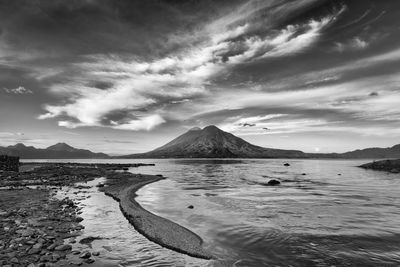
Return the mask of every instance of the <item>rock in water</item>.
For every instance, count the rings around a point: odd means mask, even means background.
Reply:
[[[280,181],[273,179],[269,181],[268,180],[268,185],[273,186],[280,185],[281,184]]]

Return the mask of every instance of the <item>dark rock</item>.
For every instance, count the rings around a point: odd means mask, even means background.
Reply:
[[[54,243],[55,244],[53,244],[50,245],[46,248],[51,251],[55,249],[57,246],[58,245]]]
[[[100,254],[100,252],[96,251],[91,254],[94,256],[99,256]]]
[[[302,173],[303,176],[308,175],[306,173]]]
[[[56,251],[63,251],[72,249],[72,246],[68,244],[63,244],[65,245],[60,245],[56,247],[55,248]]]
[[[285,163],[284,166],[288,166],[287,167],[291,165],[289,163]]]
[[[86,237],[80,240],[79,243],[84,244],[90,244],[95,240],[99,240],[103,238],[99,237],[96,237],[88,236],[90,237]]]
[[[281,184],[280,181],[273,179],[268,181],[268,185],[273,186],[280,185]]]
[[[190,205],[186,208],[193,209],[194,209],[194,206],[192,205]]]

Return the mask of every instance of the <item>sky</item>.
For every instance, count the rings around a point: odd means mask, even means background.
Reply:
[[[307,152],[342,152],[365,147],[388,147],[400,143],[400,1],[396,0],[213,0],[14,0],[0,0],[0,145],[7,146],[20,142],[42,148],[58,142],[65,142],[75,147],[115,154],[125,154],[149,151],[167,142],[191,128],[215,125],[256,145],[273,148],[298,149]]]

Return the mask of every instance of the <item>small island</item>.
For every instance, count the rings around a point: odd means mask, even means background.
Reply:
[[[368,169],[380,171],[386,171],[392,173],[400,173],[400,159],[397,159],[393,160],[387,160],[375,161],[370,163],[364,164],[358,167],[360,167],[366,169]]]

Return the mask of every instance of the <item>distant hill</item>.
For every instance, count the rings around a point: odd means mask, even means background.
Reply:
[[[360,150],[361,149],[343,153],[316,154],[308,154],[309,157],[314,158],[329,158],[352,159],[387,159],[400,158],[400,145],[394,145],[396,146],[385,148],[368,148]]]
[[[47,148],[43,149],[36,148],[32,146],[26,146],[21,143],[19,143],[13,146],[4,147],[0,147],[0,154],[10,155],[14,156],[18,156],[22,159],[68,159],[99,158],[109,158],[108,154],[100,153],[95,153],[88,150],[75,148],[64,143],[59,143],[51,146]]]
[[[192,129],[163,146],[149,152],[124,156],[121,158],[304,158],[308,156],[304,153],[296,150],[284,150],[268,148],[265,148],[253,145],[240,138],[221,130],[215,126],[208,126],[203,129],[197,128],[198,127]]]
[[[395,145],[395,146],[387,148],[370,148],[359,150],[357,150],[341,154],[342,158],[400,158],[400,145]]]

